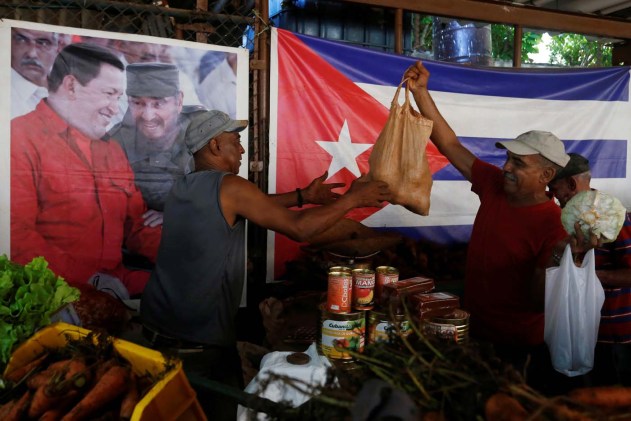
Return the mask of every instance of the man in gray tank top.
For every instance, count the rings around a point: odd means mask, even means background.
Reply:
[[[210,111],[195,115],[188,126],[185,138],[187,147],[194,159],[194,172],[176,180],[165,204],[163,232],[155,268],[142,296],[141,314],[145,335],[155,348],[177,352],[187,374],[242,388],[241,366],[236,347],[235,319],[239,305],[245,274],[245,220],[283,234],[296,241],[307,241],[331,226],[353,208],[382,206],[382,202],[391,199],[386,183],[360,178],[354,182],[347,193],[332,200],[331,188],[341,186],[332,184],[325,196],[321,194],[326,174],[315,180],[306,190],[278,195],[266,195],[251,182],[237,175],[244,150],[241,145],[239,132],[247,126],[247,120],[231,120],[224,112]],[[199,400],[211,420],[235,420],[237,403],[226,396],[212,394],[198,387]],[[297,211],[287,209],[305,202],[325,205]]]

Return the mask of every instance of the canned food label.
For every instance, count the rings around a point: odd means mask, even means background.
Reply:
[[[425,322],[423,326],[423,332],[425,333],[439,338],[445,340],[458,342],[459,336],[458,327],[452,324],[443,324],[431,322]]]
[[[382,293],[384,285],[398,281],[399,276],[398,272],[395,268],[389,267],[378,267],[376,271],[376,279],[375,288],[376,298],[379,299]]]
[[[373,271],[362,271],[358,272],[353,272],[353,289],[352,293],[353,303],[353,307],[357,309],[372,309],[374,302],[374,297],[375,275]]]
[[[330,358],[337,359],[352,359],[351,355],[342,349],[346,349],[357,352],[363,352],[365,341],[365,321],[362,317],[361,319],[344,321],[327,319],[323,321],[322,328],[322,333],[321,348],[323,354]]]
[[[386,321],[382,321],[371,327],[369,337],[369,343],[386,342],[390,342],[391,335],[396,335],[397,331],[396,326]],[[411,324],[407,321],[402,321],[400,325],[399,334],[404,337],[408,336],[411,332]]]
[[[352,278],[349,273],[333,272],[328,274],[327,303],[327,310],[336,313],[346,313],[351,311],[352,287]]]

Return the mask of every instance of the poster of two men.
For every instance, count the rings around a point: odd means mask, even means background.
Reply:
[[[0,78],[4,87],[0,102],[0,253],[23,265],[36,256],[45,256],[53,271],[71,283],[84,283],[98,275],[118,279],[132,295],[140,293],[149,276],[148,270],[137,270],[123,264],[123,255],[138,255],[150,262],[154,261],[160,237],[164,201],[173,181],[190,170],[190,157],[183,145],[187,123],[195,113],[217,109],[236,119],[248,119],[248,50],[143,36],[95,31],[5,20],[0,25]],[[247,158],[247,130],[242,135]]]

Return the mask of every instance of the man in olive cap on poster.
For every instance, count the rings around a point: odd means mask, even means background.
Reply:
[[[205,377],[239,389],[243,388],[240,361],[236,348],[236,330],[235,321],[245,278],[245,221],[249,220],[261,227],[281,233],[296,241],[306,241],[333,225],[354,207],[382,206],[382,201],[391,199],[387,184],[379,181],[366,181],[364,177],[355,181],[346,194],[333,200],[329,189],[327,204],[298,211],[286,209],[304,202],[316,203],[308,186],[302,195],[300,188],[288,194],[266,195],[254,184],[238,175],[244,149],[241,144],[239,132],[245,128],[247,121],[230,119],[228,115],[217,110],[195,115],[188,127],[185,138],[187,147],[194,159],[194,171],[176,180],[165,204],[163,232],[156,264],[142,298],[141,315],[145,337],[153,347],[166,352],[177,352],[183,363],[184,369],[195,387],[195,377]],[[211,420],[235,420],[237,403],[226,396],[209,394],[199,387],[200,402]]]
[[[149,210],[145,215],[145,225],[155,226],[162,223],[162,213],[165,199],[175,180],[184,175],[188,168],[190,157],[184,143],[185,132],[191,118],[197,113],[205,111],[203,106],[183,106],[183,95],[179,85],[179,71],[175,65],[163,63],[137,63],[126,66],[127,83],[128,109],[122,121],[110,130],[109,135],[121,145],[127,156],[136,178],[136,183],[146,202]]]

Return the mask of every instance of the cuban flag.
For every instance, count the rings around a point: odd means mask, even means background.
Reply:
[[[494,147],[497,141],[511,139],[524,132],[535,129],[551,131],[564,141],[567,151],[580,153],[589,159],[592,167],[592,186],[618,197],[628,209],[631,204],[631,185],[627,179],[629,173],[628,140],[631,135],[631,109],[629,105],[629,67],[589,69],[538,69],[482,68],[439,62],[423,61],[431,75],[428,87],[438,107],[463,144],[481,159],[501,167],[507,152]],[[417,59],[348,45],[273,28],[270,100],[270,132],[269,193],[288,192],[307,185],[314,178],[328,170],[328,182],[342,182],[349,186],[353,180],[369,170],[368,161],[372,148],[387,118],[392,99],[405,71]],[[469,184],[429,142],[427,152],[434,181],[429,216],[419,216],[398,205],[355,210],[347,216],[375,229],[394,230],[414,239],[446,244],[467,242],[479,203],[478,197],[471,190]],[[282,279],[286,262],[300,256],[300,245],[281,235],[268,232],[268,280]],[[399,101],[404,99],[402,90]]]

